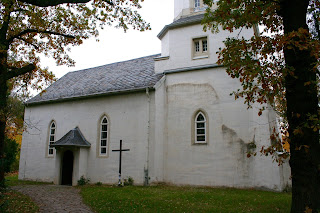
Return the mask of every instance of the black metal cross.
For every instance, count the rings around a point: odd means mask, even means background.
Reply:
[[[120,187],[121,183],[121,169],[122,153],[124,151],[130,151],[130,149],[122,149],[122,140],[120,140],[120,149],[118,150],[112,150],[112,152],[120,152],[119,155],[119,180],[118,184]]]

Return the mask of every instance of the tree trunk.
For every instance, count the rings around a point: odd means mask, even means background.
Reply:
[[[0,188],[4,182],[4,163],[5,157],[4,155],[5,137],[6,118],[7,112],[7,99],[8,95],[7,76],[7,51],[9,47],[7,43],[6,38],[7,31],[5,28],[6,24],[5,20],[4,22],[1,29],[0,30]]]
[[[0,62],[0,187],[4,180],[4,163],[5,157],[4,155],[5,135],[6,119],[7,105],[8,89],[5,74],[6,69],[4,65]],[[0,60],[3,60],[3,56],[0,52]]]
[[[320,154],[319,134],[318,129],[314,131],[312,127],[304,124],[311,124],[308,120],[309,115],[315,115],[318,119],[318,97],[316,72],[313,68],[316,62],[315,58],[311,56],[309,50],[301,50],[297,48],[292,49],[285,47],[284,54],[287,68],[293,68],[293,72],[286,75],[285,79],[287,106],[287,117],[289,126],[290,154],[290,161],[292,180],[292,201],[291,212],[303,212],[309,209],[313,212],[320,212],[320,201],[319,197],[320,191]],[[284,22],[284,29],[285,35],[298,30],[299,28],[308,29],[306,22],[307,7],[310,1],[304,0],[283,0],[280,11]],[[301,132],[294,130],[301,129]]]
[[[7,87],[6,82],[1,79],[0,82],[0,113],[3,115],[0,115],[0,187],[4,180],[4,164],[5,158],[4,154],[5,132],[6,121],[5,114],[7,103]]]

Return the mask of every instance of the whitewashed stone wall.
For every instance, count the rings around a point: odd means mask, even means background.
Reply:
[[[259,187],[280,191],[289,183],[288,175],[283,177],[283,167],[278,167],[271,157],[260,156],[259,151],[263,145],[270,146],[270,126],[276,118],[266,110],[261,117],[257,116],[258,110],[256,105],[249,111],[240,99],[236,101],[229,94],[240,86],[237,80],[231,79],[225,72],[224,68],[206,69],[166,75],[166,79],[156,93],[163,102],[156,106],[156,117],[162,121],[156,123],[156,144],[163,144],[163,148],[157,151],[164,153],[157,153],[159,170],[157,174],[161,174],[161,168],[163,167],[163,177],[155,175],[158,180],[176,184],[221,186],[238,187]],[[209,137],[208,145],[198,145],[192,144],[192,134],[193,114],[200,109],[207,113]],[[247,158],[248,144],[254,142],[257,148],[251,151],[259,152],[256,157]],[[163,162],[160,161],[163,154]]]
[[[161,40],[162,50],[161,56],[165,57],[169,56],[168,60],[157,61],[155,65],[155,72],[160,73],[164,72],[168,70],[172,70],[180,68],[194,67],[204,65],[213,64],[217,62],[218,58],[217,52],[220,48],[224,47],[223,41],[228,37],[234,37],[238,36],[241,37],[250,38],[253,34],[253,29],[244,29],[240,32],[241,31],[236,31],[231,34],[227,31],[222,30],[216,34],[211,33],[210,31],[204,32],[202,24],[193,25],[169,30],[164,36]],[[193,39],[207,36],[208,40],[208,57],[204,59],[193,59]]]
[[[60,182],[61,156],[56,156],[53,158],[46,157],[49,124],[52,120],[56,121],[57,128],[56,133],[56,138],[59,139],[70,130],[78,126],[86,139],[91,143],[91,147],[87,152],[84,148],[74,150],[74,159],[73,185],[83,175],[88,178],[94,183],[99,181],[105,183],[116,183],[118,179],[119,152],[112,152],[113,149],[119,149],[119,141],[123,139],[123,148],[127,148],[131,151],[123,153],[122,166],[123,166],[122,173],[123,177],[131,176],[139,184],[143,184],[144,180],[144,169],[148,167],[147,163],[148,145],[148,135],[151,127],[148,128],[149,115],[152,111],[151,107],[154,106],[154,92],[149,93],[150,102],[148,102],[148,95],[144,92],[131,94],[114,96],[52,104],[26,107],[25,119],[28,124],[27,129],[23,134],[22,148],[21,153],[19,179],[27,179]],[[107,158],[97,157],[97,146],[99,142],[99,131],[100,117],[105,114],[109,116],[110,130],[109,134],[110,140],[108,154]]]

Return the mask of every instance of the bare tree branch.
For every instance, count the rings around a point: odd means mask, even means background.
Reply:
[[[8,39],[9,44],[10,43],[16,38],[16,39],[20,39],[21,37],[22,36],[29,33],[40,33],[56,35],[62,36],[68,38],[74,39],[75,37],[76,36],[68,35],[64,34],[51,31],[43,30],[31,29],[27,29],[25,30],[24,30],[18,34],[13,36]]]
[[[36,49],[38,50],[40,48],[34,44],[33,44],[29,42],[25,39],[20,37],[16,38],[19,39],[30,45],[31,45]]]
[[[273,2],[279,4],[281,0],[261,0],[264,2]]]
[[[91,1],[92,0],[20,0],[18,1],[26,3],[41,7],[56,6],[60,4],[69,3],[73,4],[76,3],[87,3]],[[103,0],[106,2],[110,5],[114,5],[112,1],[107,0]]]
[[[37,67],[33,64],[30,64],[21,68],[14,68],[9,72],[6,74],[6,79],[8,80],[14,77],[18,77],[19,76],[27,73],[30,72],[36,68]]]

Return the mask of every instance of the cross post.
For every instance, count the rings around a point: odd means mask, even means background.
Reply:
[[[112,150],[112,152],[119,152],[119,177],[118,186],[121,186],[121,169],[122,153],[124,151],[130,151],[130,149],[122,149],[122,140],[120,140],[120,149],[118,150]]]

